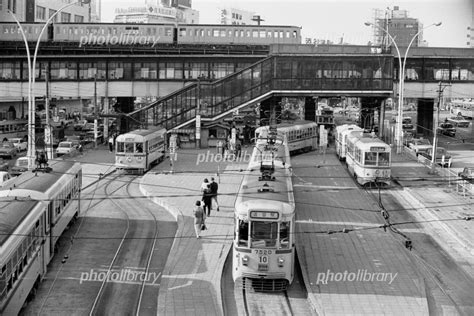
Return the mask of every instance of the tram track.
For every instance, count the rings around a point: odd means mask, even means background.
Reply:
[[[90,310],[89,315],[94,315],[113,314],[127,310],[127,314],[133,314],[138,315],[142,306],[143,298],[147,285],[150,267],[157,238],[158,230],[157,220],[154,214],[145,207],[145,213],[150,218],[144,218],[143,210],[140,209],[131,201],[122,200],[118,201],[108,198],[115,206],[115,208],[125,215],[127,223],[127,228],[124,233],[121,241],[111,261],[107,268],[106,275],[95,297],[94,302]],[[114,280],[111,275],[120,275],[125,271],[132,271],[134,276],[133,280]],[[115,193],[125,189],[127,195],[133,196],[130,192],[130,188],[136,177],[134,177],[126,181],[125,185],[113,191]],[[113,192],[106,192],[108,197]],[[127,276],[132,275],[127,272]]]
[[[37,314],[41,315],[45,307],[46,302],[51,298],[51,295],[55,286],[56,281],[59,275],[62,271],[62,266],[60,266],[51,285],[48,289],[46,296],[42,300],[40,307]],[[72,240],[81,233],[81,229],[84,225],[85,220],[79,222],[79,227],[75,231],[73,235]],[[107,192],[107,188],[113,183],[116,177],[103,183],[104,192]],[[86,220],[87,218],[85,216],[89,210],[93,208],[103,201],[103,199],[93,205],[89,204],[86,210],[83,215]],[[71,253],[74,246],[72,242],[66,253]],[[120,190],[120,187],[113,191],[114,192]],[[94,189],[94,193],[98,188]]]

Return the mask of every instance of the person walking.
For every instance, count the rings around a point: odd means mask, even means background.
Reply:
[[[113,152],[114,148],[114,136],[112,135],[110,135],[108,141],[109,147],[109,151],[112,152]]]
[[[218,194],[218,185],[215,181],[214,176],[213,178],[212,176],[210,185],[211,197],[211,203],[215,205],[216,207],[216,209],[219,213],[219,206],[217,198]]]
[[[195,205],[193,212],[194,216],[194,224],[196,236],[197,239],[199,239],[202,226],[203,225],[205,224],[205,213],[201,205],[201,201],[197,201],[196,200]]]
[[[210,217],[212,205],[212,196],[210,186],[210,184],[208,184],[207,188],[203,191],[203,195],[202,200],[204,204],[204,212],[209,218]],[[206,210],[207,210],[207,214],[206,214]]]
[[[203,183],[201,185],[200,191],[203,193],[207,188],[208,190],[209,182],[207,178],[206,177],[203,181]]]

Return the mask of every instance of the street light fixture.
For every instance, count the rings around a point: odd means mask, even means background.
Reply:
[[[28,169],[30,170],[34,169],[35,161],[35,154],[36,150],[35,145],[35,111],[36,107],[35,102],[35,95],[34,91],[36,62],[37,55],[39,48],[40,42],[44,32],[51,21],[63,10],[73,5],[80,3],[85,4],[89,4],[91,0],[79,0],[65,5],[57,10],[54,14],[51,15],[42,28],[37,40],[32,62],[31,59],[30,51],[27,38],[21,24],[14,14],[11,10],[8,11],[18,26],[19,29],[25,43],[25,47],[27,52],[28,68],[28,147],[27,151],[28,165]],[[49,126],[48,129],[50,132]]]
[[[397,147],[397,154],[401,154],[403,146],[403,131],[402,127],[403,109],[403,100],[405,69],[406,61],[408,54],[408,52],[415,39],[426,29],[433,26],[440,26],[443,22],[433,23],[423,28],[416,33],[412,38],[408,46],[405,51],[404,57],[402,62],[400,51],[398,46],[395,40],[388,31],[373,23],[369,22],[363,23],[367,26],[372,26],[381,30],[390,38],[396,50],[398,55],[399,65],[399,83],[398,92],[399,96],[398,101],[398,117],[396,133]]]

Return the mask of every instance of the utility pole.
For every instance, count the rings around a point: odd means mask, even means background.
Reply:
[[[197,107],[195,127],[196,128],[195,133],[196,148],[199,149],[201,148],[201,83],[200,78],[198,78],[197,93]]]
[[[46,63],[46,67],[45,80],[46,86],[45,107],[46,112],[45,133],[44,138],[46,150],[47,158],[49,159],[53,159],[52,142],[52,134],[53,132],[50,123],[49,110],[50,112],[50,103],[49,84],[49,80],[50,72],[49,63]]]
[[[439,119],[440,105],[442,100],[444,89],[449,86],[451,86],[451,84],[443,84],[440,80],[438,90],[438,96],[437,111],[434,124],[433,131],[434,132],[433,143],[431,162],[431,169],[430,173],[435,174],[436,164],[437,142],[438,141],[437,136],[437,132],[439,123]]]
[[[94,76],[94,148],[97,148],[98,128],[98,117],[97,98],[97,69],[96,72]]]

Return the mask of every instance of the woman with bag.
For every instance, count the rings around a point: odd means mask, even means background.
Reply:
[[[201,205],[201,201],[196,201],[194,211],[193,209],[194,217],[194,224],[195,228],[196,238],[200,239],[200,232],[203,226],[204,228],[205,226],[205,214],[203,209]]]

